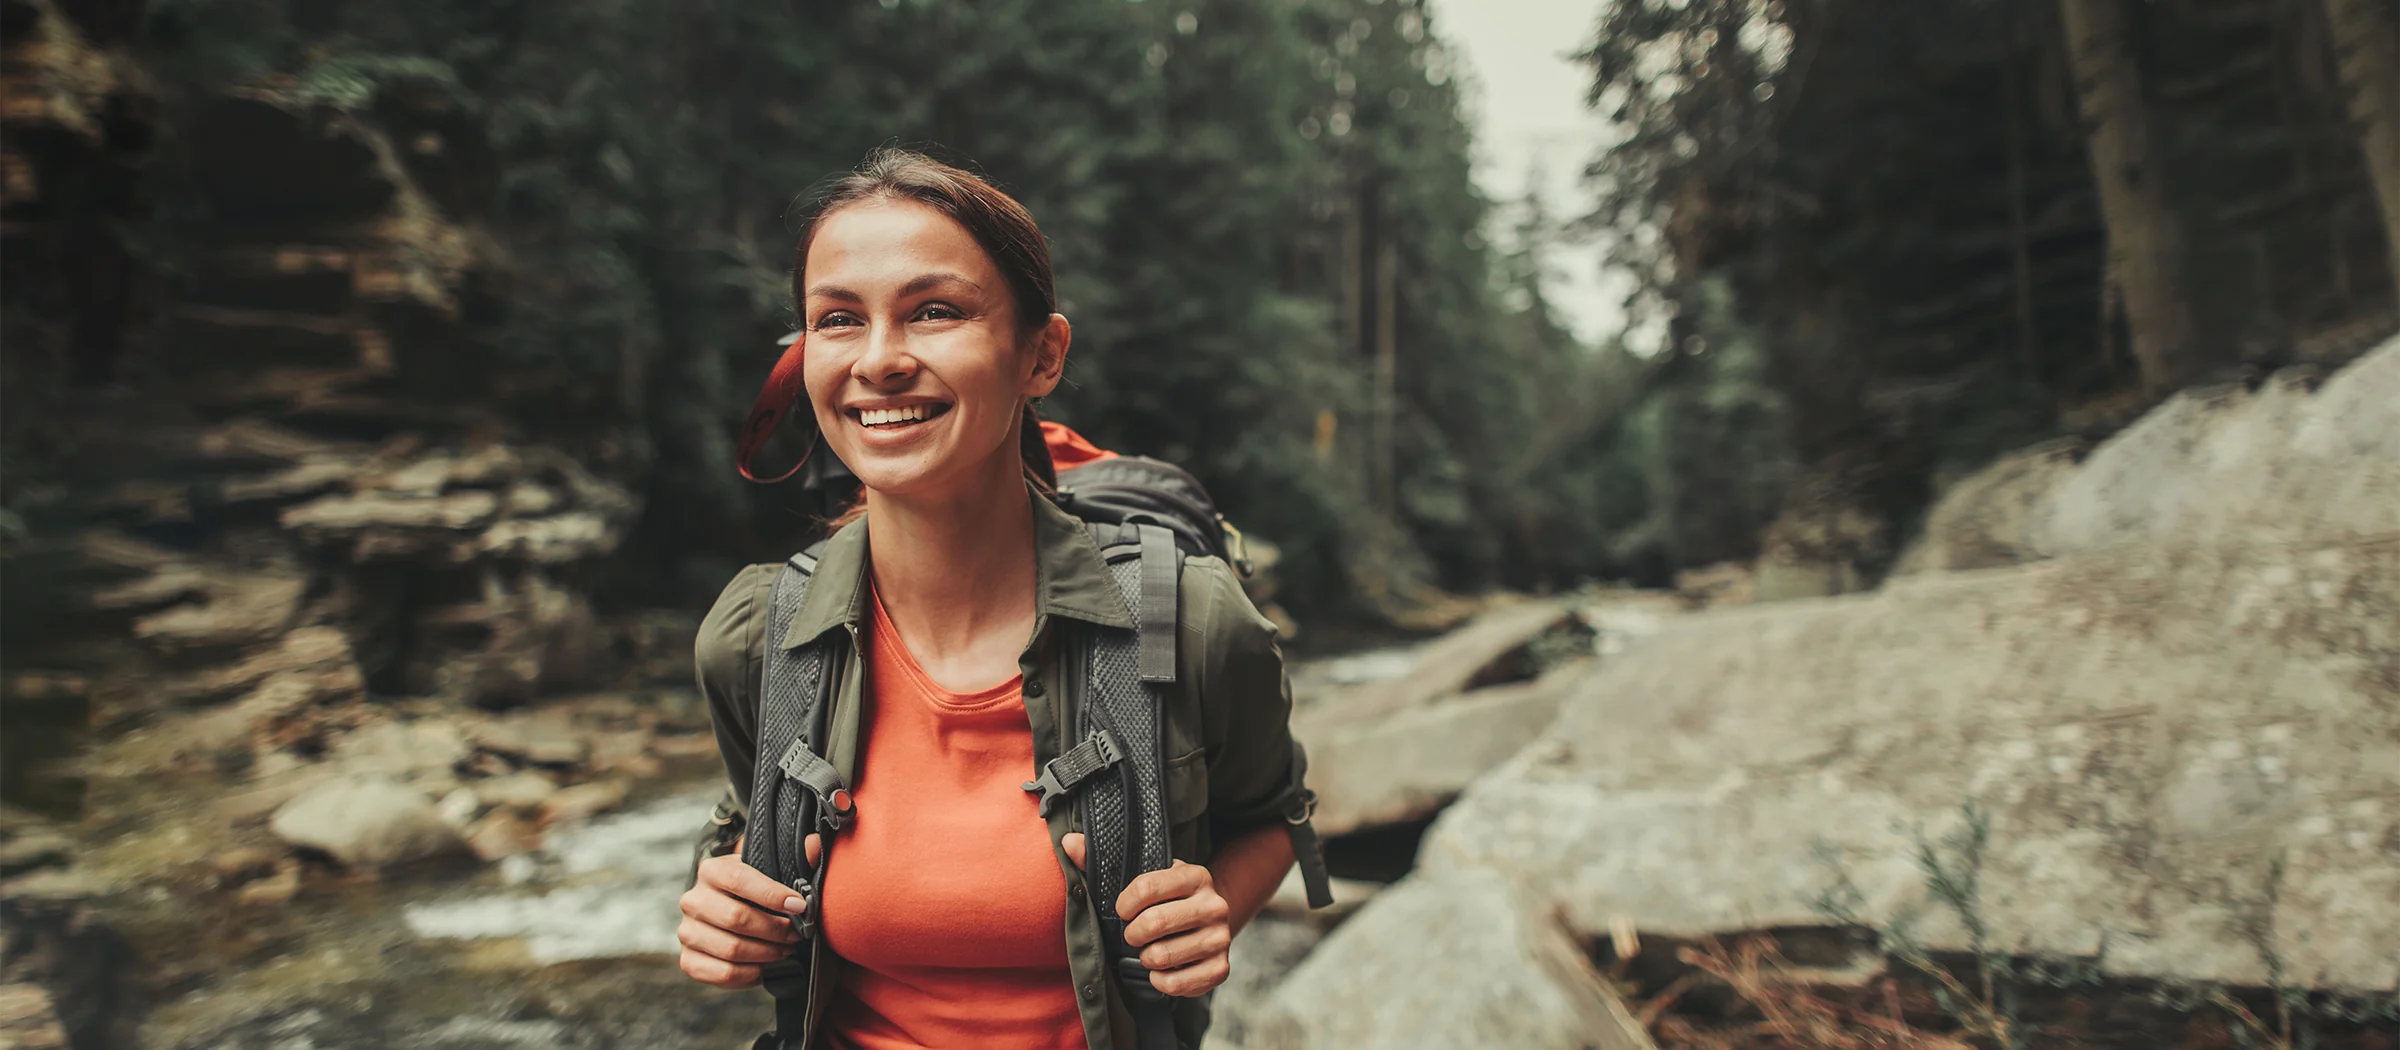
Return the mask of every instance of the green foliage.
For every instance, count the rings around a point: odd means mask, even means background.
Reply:
[[[992,0],[982,3],[481,0],[394,5],[310,5],[305,19],[261,0],[177,0],[158,9],[154,34],[201,88],[271,81],[290,100],[370,116],[400,141],[430,130],[445,148],[406,160],[453,221],[489,232],[506,264],[477,295],[495,395],[529,428],[598,434],[650,479],[644,547],[767,555],[795,538],[779,494],[744,492],[731,479],[728,439],[790,320],[787,276],[797,200],[880,144],[912,145],[984,172],[1027,204],[1049,234],[1075,342],[1067,384],[1046,408],[1105,445],[1187,464],[1243,525],[1284,545],[1286,592],[1301,606],[1332,607],[1362,573],[1405,579],[1429,564],[1449,586],[1542,582],[1599,567],[1560,526],[1602,501],[1568,462],[1589,443],[1563,442],[1528,461],[1542,426],[1574,427],[1602,374],[1558,327],[1482,243],[1488,207],[1468,181],[1469,132],[1435,27],[1414,0]],[[1396,456],[1402,496],[1382,519],[1364,486],[1373,357],[1343,294],[1343,223],[1362,200],[1398,252]],[[1319,418],[1338,420],[1336,448],[1318,448]],[[746,538],[726,522],[768,525]]]

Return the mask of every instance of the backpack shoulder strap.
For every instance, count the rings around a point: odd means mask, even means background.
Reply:
[[[853,808],[839,772],[822,757],[830,684],[828,647],[816,642],[787,649],[781,643],[804,600],[823,546],[821,542],[790,558],[774,584],[766,629],[757,718],[757,762],[754,770],[751,813],[741,849],[743,862],[810,898],[821,883],[832,834],[846,824]],[[758,1046],[797,1048],[807,1024],[816,909],[792,918],[804,942],[789,958],[766,966],[761,981],[775,1001],[776,1031],[760,1038]],[[828,844],[813,867],[807,863],[803,844],[810,831],[824,831]]]
[[[1182,556],[1169,530],[1152,522],[1092,525],[1111,579],[1134,614],[1135,631],[1090,628],[1083,646],[1084,682],[1079,751],[1096,746],[1107,760],[1085,773],[1081,801],[1088,846],[1086,870],[1093,901],[1113,901],[1139,874],[1172,866],[1171,845],[1165,818],[1163,741],[1166,694],[1176,679],[1176,638]],[[1125,921],[1102,908],[1102,928],[1120,990],[1135,1023],[1138,1050],[1176,1050],[1171,1002],[1150,984],[1148,970],[1124,939]]]

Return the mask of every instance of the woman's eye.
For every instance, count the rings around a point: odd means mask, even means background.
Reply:
[[[857,319],[847,314],[835,313],[819,318],[816,323],[812,326],[812,330],[820,330],[828,328],[853,326],[857,324]]]
[[[940,304],[929,304],[920,308],[916,316],[916,320],[954,320],[963,318],[963,314],[954,308]]]

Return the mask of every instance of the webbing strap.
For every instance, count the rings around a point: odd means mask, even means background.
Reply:
[[[1176,680],[1178,581],[1181,560],[1171,532],[1160,525],[1145,523],[1137,524],[1140,552],[1140,603],[1136,613],[1139,638],[1138,674],[1141,681],[1148,683],[1170,683]]]
[[[1047,817],[1071,792],[1093,776],[1116,765],[1124,759],[1124,750],[1114,733],[1101,727],[1073,748],[1044,764],[1036,780],[1023,783],[1023,791],[1038,793],[1041,816]]]
[[[854,810],[850,796],[837,769],[827,760],[811,749],[807,739],[794,739],[778,764],[786,775],[809,789],[819,802],[818,819],[824,830],[837,831],[846,825]]]
[[[1316,794],[1305,786],[1307,763],[1306,751],[1298,740],[1291,742],[1291,780],[1295,790],[1291,806],[1285,815],[1289,841],[1304,884],[1308,906],[1311,910],[1327,907],[1334,903],[1330,888],[1330,880],[1323,856],[1319,837],[1313,826],[1312,818],[1317,799]]]

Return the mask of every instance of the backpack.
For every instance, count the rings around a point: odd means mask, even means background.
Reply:
[[[1137,626],[1129,632],[1062,620],[1070,668],[1079,661],[1084,700],[1067,732],[1079,742],[1043,766],[1024,789],[1038,795],[1045,818],[1060,804],[1082,805],[1090,901],[1112,902],[1137,875],[1172,865],[1164,803],[1164,702],[1176,679],[1180,573],[1185,556],[1215,555],[1248,572],[1239,532],[1227,524],[1195,477],[1160,460],[1098,452],[1065,427],[1044,423],[1043,436],[1053,449],[1067,444],[1095,454],[1057,457],[1073,464],[1057,472],[1059,505],[1085,522]],[[846,786],[824,754],[835,663],[848,639],[837,632],[790,651],[771,645],[763,659],[756,766],[742,860],[813,900],[840,832],[854,813]],[[1152,986],[1135,950],[1124,942],[1125,921],[1103,906],[1097,909],[1111,969],[1136,1024],[1136,1050],[1177,1050],[1170,999]],[[766,967],[763,983],[775,1000],[776,1030],[760,1037],[754,1050],[791,1050],[805,1027],[816,912],[812,909],[794,921],[804,944],[791,958]],[[801,605],[824,540],[788,560],[773,586],[765,638],[780,639]],[[1313,908],[1330,904],[1313,830],[1303,818],[1290,828]],[[801,843],[811,830],[824,834],[818,865],[806,865]]]

